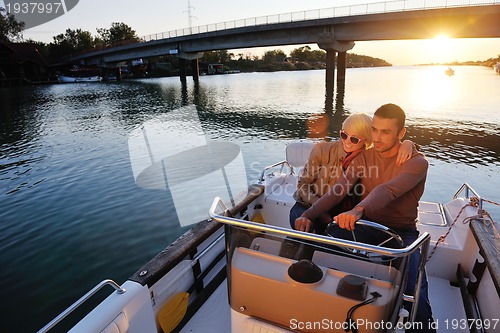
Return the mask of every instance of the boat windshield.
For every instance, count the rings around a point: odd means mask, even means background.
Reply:
[[[408,255],[427,239],[421,237],[409,248],[395,249],[336,239],[331,237],[308,234],[261,223],[258,215],[238,218],[225,217],[223,204],[218,206],[214,201],[210,216],[220,222],[224,223],[228,263],[228,280],[230,304],[233,311],[287,327],[292,320],[319,321],[328,318],[333,322],[344,322],[357,306],[363,303],[370,304],[362,307],[357,314],[373,322],[388,321],[396,323],[403,296],[403,289]]]

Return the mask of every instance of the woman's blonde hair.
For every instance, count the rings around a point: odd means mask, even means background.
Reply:
[[[365,148],[371,147],[372,143],[371,131],[372,129],[372,117],[365,113],[356,113],[358,114],[353,114],[347,117],[342,124],[343,129],[347,127],[354,133],[347,132],[351,135],[358,136],[366,139]]]

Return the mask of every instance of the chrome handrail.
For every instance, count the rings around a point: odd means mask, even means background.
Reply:
[[[220,197],[216,197],[213,202],[208,215],[217,222],[234,226],[246,228],[255,231],[271,232],[276,234],[300,239],[308,241],[348,248],[352,248],[358,250],[376,253],[387,256],[398,257],[404,257],[409,255],[418,249],[425,241],[430,240],[430,234],[426,232],[422,233],[413,243],[404,248],[399,249],[389,248],[332,237],[304,232],[272,225],[258,223],[239,219],[221,215],[216,213],[217,206],[223,207],[226,213],[227,208]],[[369,222],[371,221],[360,220],[363,222]]]
[[[47,332],[51,329],[81,305],[85,302],[97,292],[105,286],[110,285],[116,290],[118,294],[122,294],[126,292],[126,289],[123,288],[111,279],[107,279],[102,281],[92,289],[74,303],[55,318],[36,333],[43,333]]]
[[[413,322],[415,320],[416,314],[418,308],[418,304],[420,297],[421,285],[423,277],[424,279],[426,259],[428,255],[428,251],[430,243],[430,234],[422,244],[421,249],[422,247],[417,273],[414,292],[413,296],[403,294],[403,299],[407,301],[412,302],[411,308],[409,314],[409,322]]]
[[[285,164],[286,165],[291,169],[289,170],[293,170],[293,169],[286,160],[282,160],[284,161],[278,162],[276,163],[266,167],[264,169],[261,173],[260,177],[259,178],[259,182],[262,182],[266,179],[264,179],[265,175],[265,172],[268,170],[278,166],[281,165],[281,169],[280,172],[282,172],[284,168]]]
[[[466,181],[455,194],[453,197],[453,199],[457,199],[457,198],[465,189],[465,196],[467,199],[471,197],[469,195],[469,191],[471,192],[478,198],[479,202],[478,208],[481,209],[482,209],[483,201],[482,197],[478,194],[478,192],[473,189]]]

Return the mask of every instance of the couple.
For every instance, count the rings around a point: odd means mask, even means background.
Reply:
[[[333,220],[342,228],[334,236],[352,240],[351,232],[355,227],[355,223],[364,216],[368,220],[380,223],[392,229],[402,237],[405,247],[416,240],[419,234],[416,226],[418,202],[423,193],[428,167],[428,163],[423,154],[413,149],[413,144],[400,143],[406,132],[405,125],[406,115],[400,107],[394,104],[384,104],[375,113],[368,130],[357,122],[353,122],[350,118],[361,119],[359,115],[353,115],[347,118],[340,133],[341,137],[342,151],[339,143],[321,143],[315,146],[299,180],[298,189],[294,196],[297,201],[290,213],[290,223],[293,228],[300,231],[323,233],[326,225]],[[425,276],[422,283],[419,303],[415,321],[422,323],[424,329],[418,332],[436,332],[428,328],[433,321],[427,291],[427,280]],[[411,293],[414,289],[420,255],[419,250],[410,255],[408,278],[405,293]],[[358,227],[356,237],[360,242],[378,244],[380,240],[374,239],[372,235]],[[360,201],[350,200],[346,205],[345,200],[353,190],[360,195]],[[333,174],[334,181],[325,177],[325,170],[333,171],[340,167],[343,172]],[[337,154],[327,153],[328,145],[337,146]],[[325,160],[324,156],[328,156],[331,166],[326,167],[322,164]],[[372,149],[364,149],[372,145]]]

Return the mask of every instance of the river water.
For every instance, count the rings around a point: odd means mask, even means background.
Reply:
[[[448,202],[463,183],[467,182],[487,199],[500,202],[500,76],[485,67],[456,67],[454,76],[445,76],[443,67],[390,67],[388,68],[347,69],[345,94],[337,97],[334,113],[325,112],[324,71],[252,73],[202,77],[198,86],[190,80],[183,88],[178,78],[147,79],[114,83],[72,84],[0,89],[0,282],[0,332],[34,332],[103,279],[111,278],[120,283],[189,228],[180,226],[169,192],[138,187],[134,180],[128,144],[130,135],[143,124],[166,116],[183,105],[195,105],[203,132],[213,138],[234,143],[240,147],[248,181],[256,180],[262,167],[284,159],[284,148],[287,143],[301,139],[322,140],[329,137],[336,138],[343,119],[350,114],[361,112],[372,114],[378,106],[390,102],[398,104],[407,112],[408,138],[419,144],[430,161],[430,166],[424,200]],[[500,208],[487,204],[487,209],[500,221]],[[180,134],[184,131],[182,123],[171,123]],[[167,146],[177,146],[182,139],[163,142]]]

